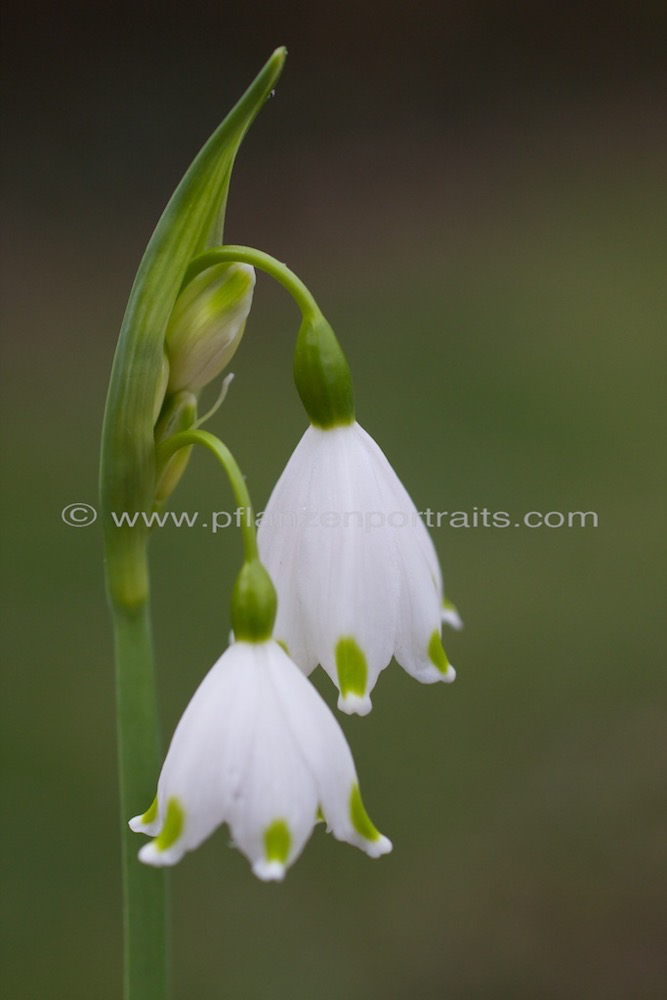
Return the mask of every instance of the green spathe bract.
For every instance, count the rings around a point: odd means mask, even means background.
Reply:
[[[105,535],[107,590],[114,617],[121,811],[125,830],[123,853],[125,946],[125,1000],[166,1000],[168,993],[165,876],[144,868],[135,857],[126,821],[149,796],[159,765],[159,743],[148,602],[147,528],[140,517],[134,527],[116,527],[111,514],[150,512],[156,499],[154,423],[166,380],[164,340],[168,320],[191,258],[221,241],[228,188],[235,156],[245,133],[277,82],[286,57],[285,49],[278,49],[234,108],[195,158],[170,200],[150,240],[136,276],[122,324],[111,376],[104,419],[100,481],[102,519]]]
[[[101,475],[102,516],[107,538],[107,579],[111,602],[135,607],[146,599],[148,588],[142,528],[116,528],[110,512],[152,510],[154,483],[153,420],[156,388],[160,381],[166,327],[190,259],[221,240],[231,171],[238,148],[250,124],[270,94],[280,74],[286,54],[284,49],[277,50],[242,98],[198,154],[172,196],[152,236],[137,273],[123,321],[111,375],[103,431]]]

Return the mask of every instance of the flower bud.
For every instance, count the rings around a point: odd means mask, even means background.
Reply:
[[[233,263],[216,265],[196,276],[180,293],[175,304],[167,327],[165,343],[169,364],[169,379],[168,392],[172,394],[182,390],[197,392],[216,377],[227,365],[238,347],[251,306],[255,282],[255,270],[247,264]]]
[[[184,391],[170,397],[164,407],[155,429],[155,444],[159,445],[173,435],[190,429],[195,426],[197,418],[197,398],[190,392]],[[162,468],[158,468],[155,491],[155,501],[159,506],[166,502],[178,483],[187,465],[192,447],[186,447],[173,454]]]

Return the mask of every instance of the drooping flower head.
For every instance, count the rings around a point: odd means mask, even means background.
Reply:
[[[391,849],[389,841],[378,833],[364,811],[351,752],[337,721],[316,690],[278,644],[271,640],[261,643],[235,642],[219,659],[198,688],[176,729],[161,773],[154,811],[130,821],[131,828],[156,838],[141,849],[140,860],[153,865],[173,865],[188,851],[196,848],[222,823],[228,823],[235,845],[247,856],[256,875],[263,880],[281,879],[287,867],[298,858],[321,812],[333,836],[360,847],[373,858]]]
[[[454,607],[445,605],[441,572],[433,543],[415,506],[380,448],[355,420],[349,371],[334,337],[322,323],[296,346],[295,378],[311,422],[274,489],[259,527],[258,542],[262,558],[277,587],[280,600],[275,634],[307,675],[320,663],[340,690],[339,708],[349,713],[367,714],[371,708],[370,694],[378,677],[393,657],[413,676],[424,683],[455,680],[455,672],[445,654],[440,637],[442,620],[461,626]]]
[[[132,829],[155,838],[141,849],[138,857],[148,865],[175,865],[187,851],[195,849],[220,825],[227,822],[235,845],[248,857],[255,875],[264,880],[280,880],[301,852],[319,818],[323,817],[334,836],[362,848],[372,858],[391,851],[391,843],[376,830],[364,809],[352,755],[340,726],[314,687],[270,635],[275,603],[271,582],[259,562],[246,563],[235,590],[234,630],[237,639],[223,654],[199,686],[177,726],[160,776],[156,800],[148,812],[129,821]]]

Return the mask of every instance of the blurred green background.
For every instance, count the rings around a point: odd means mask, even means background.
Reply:
[[[420,508],[453,511],[597,511],[598,528],[442,528],[432,534],[466,627],[446,644],[460,675],[454,687],[420,687],[394,665],[382,675],[369,719],[341,719],[353,746],[370,813],[395,843],[394,854],[375,863],[317,831],[283,886],[259,885],[222,830],[172,873],[175,1000],[370,1000],[521,998],[657,998],[665,995],[666,876],[664,602],[664,395],[665,141],[660,105],[659,44],[665,13],[660,4],[498,2],[282,4],[12,3],[5,4],[4,108],[3,625],[3,995],[8,998],[116,999],[121,990],[121,931],[111,632],[105,606],[100,525],[76,530],[61,523],[60,510],[74,500],[95,503],[100,426],[113,348],[134,272],[158,214],[191,158],[277,44],[290,49],[284,78],[243,145],[232,181],[226,239],[258,245],[287,261],[309,283],[344,344],[355,375],[360,420],[385,450]],[[228,593],[241,551],[237,536],[174,528],[158,533],[152,548],[155,630],[164,739],[228,636]],[[232,365],[237,380],[213,425],[238,455],[260,509],[305,425],[291,379],[291,348],[298,314],[283,292],[261,277],[244,341]],[[171,505],[180,511],[231,509],[230,495],[211,459],[198,454]],[[333,705],[332,686],[320,677],[317,686]]]

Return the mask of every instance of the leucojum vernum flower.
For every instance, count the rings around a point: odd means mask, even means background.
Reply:
[[[166,996],[164,879],[152,869],[173,865],[224,824],[260,880],[280,880],[302,851],[318,820],[338,839],[359,847],[374,859],[392,850],[390,841],[377,830],[366,811],[351,750],[340,725],[307,676],[320,665],[339,689],[338,707],[345,713],[368,714],[377,677],[393,658],[413,677],[427,684],[456,678],[441,641],[442,622],[460,627],[458,612],[446,597],[434,544],[410,497],[379,446],[356,421],[352,377],[339,342],[305,284],[284,264],[258,249],[224,244],[222,233],[231,168],[241,140],[278,79],[287,53],[279,48],[193,162],[170,201],[148,245],[132,289],[114,361],[105,416],[101,472],[108,592],[115,626],[122,810],[131,830],[151,838],[137,849],[127,831],[124,840],[127,996]],[[143,520],[120,524],[111,513],[160,510],[170,499],[197,444],[210,451],[226,472],[239,508],[245,556],[231,596],[231,639],[195,692],[175,730],[160,773],[148,606],[147,525]],[[221,376],[241,342],[255,291],[255,268],[270,274],[292,295],[302,315],[294,353],[294,380],[310,423],[274,489],[257,531],[247,485],[234,457],[220,439],[200,428],[222,401],[230,376],[224,378],[218,404],[203,417],[198,413],[201,390]],[[313,519],[325,512],[327,520],[313,528]],[[224,628],[214,624],[224,646]]]

